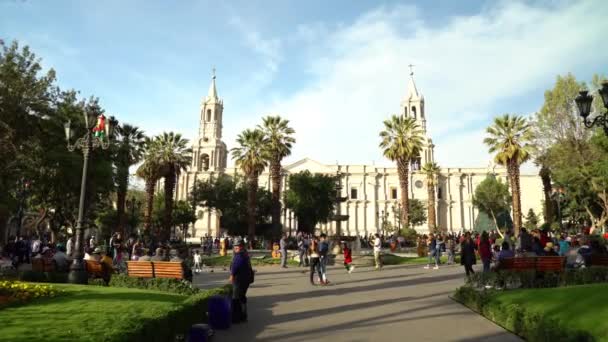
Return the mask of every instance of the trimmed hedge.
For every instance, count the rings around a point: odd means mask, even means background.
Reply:
[[[47,272],[33,271],[29,271],[24,271],[19,273],[18,278],[20,281],[31,282],[36,282],[59,283],[68,283],[68,272]]]
[[[201,290],[191,284],[193,283],[186,280],[181,280],[169,278],[142,278],[132,277],[122,274],[114,274],[109,283],[109,287],[117,287],[134,288],[152,290],[161,291],[185,295],[192,295],[201,293]],[[102,279],[93,279],[89,280],[89,285],[98,285],[103,286],[104,284]]]
[[[524,338],[528,341],[543,341],[567,341],[578,342],[595,341],[595,337],[588,332],[573,328],[558,320],[550,318],[542,313],[527,310],[524,306],[516,304],[509,304],[505,305],[492,300],[497,290],[479,290],[466,286],[457,289],[453,297],[456,300],[507,329]]]
[[[227,296],[231,294],[231,285],[225,285],[223,287],[200,292],[187,298],[181,305],[165,312],[159,312],[158,317],[151,319],[133,331],[109,339],[103,340],[109,342],[135,341],[158,342],[174,341],[176,336],[185,334],[192,325],[197,323],[206,322],[208,318],[207,314],[209,298],[215,295],[222,295]]]
[[[608,267],[602,266],[592,266],[592,267],[577,269],[568,269],[562,273],[552,272],[537,272],[533,270],[525,271],[516,271],[478,272],[471,276],[467,280],[467,286],[475,288],[482,288],[487,287],[507,289],[528,288],[545,288],[608,282]]]

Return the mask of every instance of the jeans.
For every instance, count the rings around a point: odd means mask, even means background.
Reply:
[[[464,265],[467,278],[470,274],[474,274],[475,273],[472,267],[472,264],[466,264]]]
[[[319,272],[322,277],[321,279],[325,281],[327,280],[326,272],[327,260],[327,256],[324,256],[320,258],[320,262],[319,269],[320,267],[320,272]]]
[[[232,318],[233,322],[247,321],[247,299],[246,295],[249,285],[233,283],[232,287],[233,291],[232,296]]]
[[[489,272],[490,270],[490,258],[482,258],[483,268],[483,272]]]
[[[435,253],[435,264],[438,265],[440,264],[441,252],[440,248],[439,250],[438,248]]]
[[[318,272],[319,278],[321,280],[322,280],[322,276],[320,268],[320,259],[317,257],[311,257],[310,262],[310,283],[314,285],[314,276],[315,272]]]
[[[309,262],[307,257],[307,253],[306,249],[301,249],[299,252],[300,261],[299,263],[299,267],[301,267],[305,264],[307,266],[309,266]]]
[[[287,257],[287,251],[283,249],[281,251],[280,249],[281,257],[281,267],[286,267]]]
[[[438,256],[439,254],[437,250],[430,250],[428,256],[428,265],[430,266],[433,261],[434,261],[436,266],[438,266],[438,260],[439,260]]]
[[[447,252],[448,259],[447,264],[449,265],[454,264],[454,251],[448,249]]]

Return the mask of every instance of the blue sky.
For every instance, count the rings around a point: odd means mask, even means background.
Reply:
[[[207,92],[212,67],[216,66],[218,91],[224,102],[224,139],[230,149],[238,132],[260,122],[263,115],[278,114],[290,119],[297,132],[297,144],[288,162],[307,157],[326,163],[388,164],[377,147],[383,119],[399,111],[399,104],[406,91],[409,63],[415,64],[416,84],[425,97],[429,132],[436,145],[436,158],[442,166],[486,166],[490,158],[482,142],[484,129],[494,116],[507,112],[529,114],[541,108],[544,90],[551,87],[557,75],[572,72],[581,80],[590,80],[592,73],[608,73],[608,49],[604,49],[608,28],[608,1],[411,1],[407,2],[337,1],[42,1],[0,0],[0,37],[9,41],[15,39],[32,47],[46,66],[56,68],[61,87],[80,90],[82,96],[97,95],[107,112],[126,122],[137,124],[151,135],[174,129],[192,140],[197,134],[200,102]]]

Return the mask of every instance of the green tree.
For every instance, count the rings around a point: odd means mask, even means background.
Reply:
[[[281,186],[282,172],[281,161],[291,154],[291,149],[295,141],[293,134],[295,134],[295,130],[289,126],[289,121],[281,118],[280,116],[268,116],[263,119],[263,125],[257,127],[265,134],[265,146],[269,161],[269,167],[271,175],[272,187],[272,223],[275,236],[279,235],[281,231],[280,215],[281,211]]]
[[[191,205],[186,201],[181,200],[175,202],[172,214],[173,215],[172,219],[174,226],[179,226],[181,229],[184,242],[187,237],[188,226],[196,221],[195,211]],[[173,235],[176,236],[175,227]]]
[[[436,216],[435,193],[436,179],[441,169],[436,163],[427,163],[423,166],[422,170],[425,174],[427,178],[427,194],[428,202],[427,206],[428,214],[427,213],[428,221],[428,226],[430,231],[437,230]]]
[[[187,147],[188,143],[187,139],[182,138],[181,134],[172,132],[166,133],[155,137],[153,142],[156,146],[158,161],[162,166],[163,171],[165,208],[164,212],[163,227],[161,235],[161,240],[167,240],[171,232],[172,222],[172,216],[175,186],[177,182],[177,177],[191,164],[192,152],[191,148]]]
[[[248,226],[247,220],[248,216],[247,197],[248,191],[247,184],[237,177],[236,179],[225,175],[203,181],[196,181],[190,194],[191,200],[198,206],[203,206],[215,210],[220,216],[220,226],[228,231],[229,235],[246,235]],[[256,196],[257,201],[256,210],[256,235],[269,235],[270,232],[265,229],[267,225],[271,210],[271,193],[264,189],[258,188]]]
[[[253,130],[247,129],[237,136],[236,142],[239,145],[231,150],[232,156],[235,161],[236,167],[241,169],[245,176],[247,181],[248,191],[247,201],[248,213],[248,231],[250,247],[252,247],[255,236],[257,193],[259,176],[266,166],[269,158],[267,151],[264,147],[264,133],[258,129]]]
[[[144,133],[138,127],[124,123],[116,128],[117,137],[116,144],[116,176],[117,190],[116,188],[117,202],[118,230],[125,234],[125,225],[126,221],[125,208],[125,204],[129,181],[129,168],[142,160],[143,156],[145,137]]]
[[[313,233],[317,224],[328,222],[333,212],[335,201],[335,185],[338,177],[320,174],[311,174],[308,170],[289,175],[289,188],[285,194],[285,203],[286,207],[292,210],[297,219],[299,231]]]
[[[495,227],[502,236],[501,227],[499,225],[497,217],[504,212],[508,213],[512,199],[507,185],[493,175],[489,174],[476,188],[472,203],[476,207],[482,212],[488,215],[492,218]]]
[[[538,228],[539,219],[538,217],[532,208],[530,208],[526,216],[526,221],[524,225],[527,230],[531,231],[535,229]]]
[[[417,226],[424,224],[427,220],[426,212],[427,208],[425,208],[424,203],[417,199],[413,199],[409,201],[409,225],[412,229]]]
[[[520,176],[520,165],[529,160],[533,151],[533,132],[527,120],[520,116],[506,114],[502,116],[495,118],[493,125],[486,129],[488,136],[484,139],[484,143],[489,146],[489,153],[495,153],[495,162],[506,167],[511,187],[512,193],[513,220],[515,235],[518,235],[522,224],[521,199]]]
[[[144,145],[144,156],[143,163],[137,168],[136,175],[144,180],[146,196],[144,218],[144,235],[150,235],[152,224],[152,216],[154,205],[154,200],[157,181],[166,173],[164,166],[159,162],[159,158],[157,145],[151,138],[146,138]]]
[[[418,158],[423,145],[423,133],[415,119],[398,115],[394,115],[388,120],[384,121],[384,130],[380,132],[381,143],[379,145],[383,152],[383,155],[390,160],[396,162],[400,186],[402,208],[409,208],[409,197],[408,193],[409,173],[409,167],[410,163],[414,158]],[[405,227],[409,226],[409,210],[402,210],[402,221]]]

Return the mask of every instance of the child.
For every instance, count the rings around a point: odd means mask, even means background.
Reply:
[[[355,267],[352,263],[352,253],[346,242],[343,242],[344,265],[349,275],[355,268]]]
[[[194,272],[196,273],[200,273],[201,271],[201,255],[200,255],[198,250],[196,250],[196,251],[193,258],[194,260]]]

